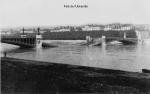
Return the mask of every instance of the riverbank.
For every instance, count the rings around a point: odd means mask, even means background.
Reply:
[[[75,65],[61,64],[49,62],[36,61],[30,60],[26,60],[14,58],[8,58],[10,57],[4,58],[2,56],[1,61],[1,73],[2,77],[1,81],[2,91],[3,94],[48,94],[53,93],[51,94],[62,93],[94,93],[115,94],[128,94],[126,93],[135,94],[146,94],[150,93],[150,74],[148,73],[126,72],[128,71],[115,70],[98,68],[90,67],[79,66]]]

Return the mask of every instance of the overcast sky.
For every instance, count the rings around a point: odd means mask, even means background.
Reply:
[[[0,27],[6,27],[27,26],[39,26],[43,25],[47,26],[52,25],[57,25],[76,24],[99,23],[110,23],[115,22],[128,23],[149,24],[150,24],[150,0],[0,0]],[[75,4],[84,4],[88,5],[88,8],[65,8],[62,6],[70,4],[74,5]]]

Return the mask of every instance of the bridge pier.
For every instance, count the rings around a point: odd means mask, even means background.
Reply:
[[[36,35],[36,48],[41,48],[42,46],[42,36],[40,35]]]
[[[106,45],[105,40],[106,42],[106,37],[102,35],[101,38],[91,38],[90,36],[86,36],[86,40],[88,45],[93,46],[99,46],[97,45],[105,46]]]
[[[88,44],[90,41],[91,43],[92,39],[90,36],[86,36],[86,40]]]
[[[138,40],[138,44],[143,44],[144,43],[144,39],[143,41],[140,31],[136,31],[136,35]]]
[[[36,48],[41,48],[42,46],[42,41],[43,43],[42,36],[40,33],[40,28],[38,28],[37,31],[38,31],[36,37]]]
[[[102,45],[103,46],[107,45],[106,44],[105,40],[106,42],[106,36],[102,35],[101,39]]]
[[[126,32],[124,32],[124,37],[122,38],[126,39],[127,37],[126,36]]]

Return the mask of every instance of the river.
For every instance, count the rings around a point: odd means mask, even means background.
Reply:
[[[42,48],[36,49],[38,48],[28,49],[22,49],[17,46],[1,43],[1,56],[3,56],[3,51],[7,50],[7,56],[17,58],[33,60],[45,61],[58,63],[62,63],[76,65],[89,66],[102,68],[113,69],[124,70],[128,71],[141,72],[141,69],[146,68],[146,69],[150,69],[150,44],[144,44],[128,45],[116,44],[112,44],[101,46],[82,46],[75,42],[74,43],[70,42],[66,42],[68,43],[57,43],[58,47],[50,48]]]

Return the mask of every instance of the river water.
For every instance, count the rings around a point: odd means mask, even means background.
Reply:
[[[22,49],[17,46],[1,43],[2,46],[1,47],[2,51],[1,52],[1,56],[3,56],[2,52],[4,51],[7,50],[7,55],[10,57],[25,59],[34,60],[45,61],[58,63],[62,63],[76,65],[89,66],[102,68],[113,69],[125,70],[128,71],[141,72],[141,69],[145,68],[146,69],[150,69],[150,44],[145,44],[147,43],[141,44],[131,45],[113,44],[109,44],[101,46],[83,46],[79,45],[79,41],[77,42],[56,43],[55,45],[58,45],[58,47],[50,48],[40,48],[26,49]]]

